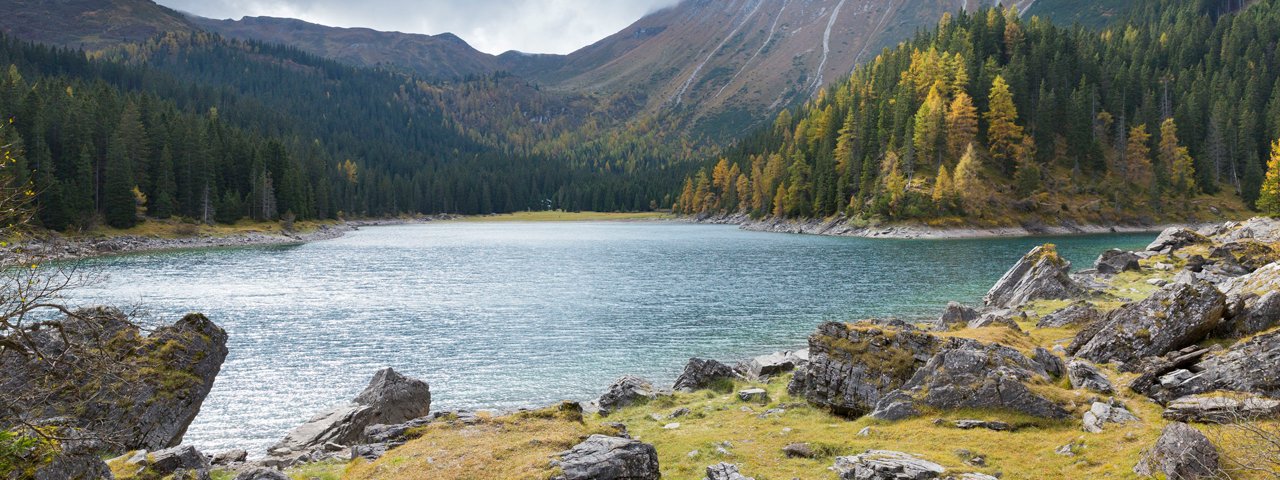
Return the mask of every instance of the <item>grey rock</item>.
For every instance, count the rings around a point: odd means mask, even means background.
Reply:
[[[682,407],[675,410],[669,414],[667,418],[672,419],[679,418],[690,414],[691,410],[688,408]]]
[[[789,458],[817,458],[818,455],[809,443],[790,443],[792,444],[785,445],[782,450],[785,456]]]
[[[1198,281],[1191,284],[1174,284],[1161,289],[1145,300],[1128,304],[1112,312],[1094,328],[1088,328],[1078,334],[1069,351],[1074,349],[1077,357],[1100,363],[1117,362],[1129,363],[1149,356],[1159,356],[1201,341],[1220,324],[1225,310],[1225,296],[1209,283]]]
[[[960,480],[999,480],[998,477],[988,475],[979,473],[966,473],[958,476],[952,477],[948,477],[949,479]]]
[[[353,460],[360,458],[371,461],[377,460],[386,454],[391,449],[395,447],[391,444],[382,442],[352,446],[350,450],[350,459]]]
[[[1280,331],[1262,334],[1233,346],[1220,354],[1205,354],[1192,366],[1187,369],[1195,374],[1181,376],[1151,387],[1145,393],[1160,401],[1166,401],[1191,395],[1220,391],[1227,391],[1256,394],[1271,397],[1280,397]]]
[[[1104,315],[1091,305],[1084,302],[1077,302],[1049,314],[1041,318],[1037,323],[1037,327],[1042,328],[1057,328],[1083,326],[1093,323],[1102,319]]]
[[[1139,257],[1133,253],[1115,249],[1111,249],[1101,254],[1095,262],[1094,267],[1099,274],[1110,275],[1128,271],[1136,271],[1140,270]]]
[[[560,454],[560,466],[563,474],[557,478],[561,480],[658,480],[660,476],[657,452],[653,446],[635,440],[601,435],[592,435],[583,442]]]
[[[1121,424],[1141,421],[1126,408],[1122,404],[1116,403],[1112,403],[1094,402],[1089,410],[1083,416],[1083,429],[1088,432],[1093,433],[1100,433],[1105,430],[1105,425],[1109,423]]]
[[[1233,310],[1231,319],[1227,321],[1225,325],[1226,329],[1225,334],[1231,336],[1244,336],[1264,331],[1280,323],[1280,290],[1271,290],[1259,296],[1251,293],[1242,298],[1234,298],[1235,302],[1228,302],[1237,304]]]
[[[242,449],[232,449],[214,455],[211,461],[211,465],[223,466],[232,464],[245,462],[247,458],[247,452]]]
[[[1072,388],[1090,390],[1099,393],[1106,394],[1110,394],[1114,392],[1114,387],[1108,378],[1095,366],[1085,361],[1079,360],[1074,360],[1067,364],[1068,375]]]
[[[863,321],[854,325],[832,322],[822,325],[809,339],[810,363],[806,368],[796,372],[787,390],[794,396],[805,398],[809,403],[845,417],[856,418],[870,412],[885,394],[900,387],[933,356],[940,342],[938,338],[918,330],[907,324],[888,326]]]
[[[431,401],[429,386],[426,382],[401,375],[390,368],[385,368],[375,374],[366,388],[349,404],[321,412],[302,425],[296,427],[270,450],[305,451],[330,443],[349,445],[364,441],[365,430],[369,425],[401,423],[428,415]]]
[[[953,301],[949,303],[938,321],[939,325],[944,328],[949,328],[956,325],[966,325],[979,317],[979,312],[973,308]]]
[[[620,378],[608,387],[606,391],[597,399],[596,403],[602,413],[609,413],[640,402],[646,402],[657,397],[658,392],[649,381],[638,377],[628,375]]]
[[[430,423],[436,419],[432,416],[426,416],[413,419],[403,423],[389,425],[383,424],[376,424],[368,426],[364,430],[363,440],[372,443],[393,443],[405,441],[407,432],[411,429],[422,427]]]
[[[163,477],[180,471],[195,472],[203,472],[203,476],[207,478],[210,467],[208,459],[194,447],[189,445],[184,445],[154,452],[150,456],[151,464],[146,468],[151,472]]]
[[[0,356],[0,392],[37,390],[48,384],[47,378],[55,378],[64,385],[93,386],[94,390],[80,395],[51,395],[40,412],[28,412],[37,418],[64,418],[63,426],[87,429],[115,448],[127,450],[158,450],[178,445],[209,392],[227,354],[225,331],[200,314],[190,314],[170,326],[160,327],[147,336],[117,309],[98,307],[79,310],[63,320],[65,338],[55,329],[49,328],[36,333],[33,340],[46,358],[64,356],[56,368],[49,362],[31,359],[7,348]],[[127,380],[99,375],[97,369],[73,369],[64,366],[78,361],[77,351],[105,344],[136,377]],[[15,426],[0,415],[0,430]]]
[[[769,398],[766,390],[758,388],[740,390],[737,395],[740,400],[746,402],[760,403],[763,404],[768,402]]]
[[[870,427],[864,427],[856,433],[857,436],[861,436],[866,437],[871,435],[872,431]]]
[[[67,427],[59,429],[59,434],[62,438],[58,450],[50,461],[37,469],[30,478],[34,480],[93,480],[113,478],[111,471],[98,454],[106,446],[91,433],[85,430],[73,427]]]
[[[1215,478],[1218,472],[1219,462],[1219,454],[1216,447],[1199,431],[1184,423],[1177,422],[1167,425],[1154,446],[1144,454],[1133,469],[1135,473],[1145,476],[1154,476],[1160,474],[1171,480],[1191,480],[1205,478]]]
[[[236,476],[233,480],[289,480],[289,477],[280,471],[272,468],[258,467],[249,470],[243,471]]]
[[[878,403],[872,417],[888,420],[898,420],[918,415],[921,407],[945,410],[965,409],[1010,410],[1041,418],[1060,419],[1068,417],[1068,412],[1056,403],[1037,394],[1026,385],[1030,383],[1050,381],[1049,376],[1039,365],[1016,350],[999,344],[984,344],[973,340],[952,338],[948,340],[930,360],[921,368],[901,388],[886,395]]]
[[[1050,351],[1042,347],[1036,347],[1031,358],[1031,359],[1053,379],[1061,378],[1066,373],[1067,369],[1061,358]]]
[[[717,381],[725,379],[732,379],[738,377],[737,373],[729,366],[717,361],[708,359],[691,358],[680,376],[676,380],[672,388],[681,391],[693,391],[707,388]]]
[[[1066,299],[1073,298],[1083,293],[1083,288],[1069,277],[1070,263],[1058,256],[1055,250],[1046,246],[1040,246],[1032,250],[1018,261],[1011,269],[1006,272],[984,297],[984,304],[993,308],[1014,308],[1032,300],[1045,299]]]
[[[952,424],[957,428],[967,430],[981,428],[996,431],[1007,431],[1012,429],[1011,425],[1005,422],[995,421],[987,421],[979,420],[966,419],[962,420],[957,420]]]
[[[927,480],[939,478],[946,470],[941,466],[906,453],[880,450],[870,450],[865,453],[853,456],[837,457],[832,468],[841,480]]]
[[[719,464],[708,466],[706,470],[706,476],[704,480],[755,480],[750,477],[746,477],[740,473],[737,465],[726,463],[719,463]]]
[[[809,361],[809,350],[779,352],[755,357],[739,364],[738,369],[744,376],[750,379],[757,380],[770,376],[789,372]]]
[[[1212,241],[1205,236],[1190,229],[1179,227],[1172,227],[1163,231],[1145,250],[1159,252],[1168,249],[1176,250],[1186,246],[1198,244],[1210,243]]]
[[[1194,375],[1186,368],[1191,368],[1213,349],[1207,348],[1202,348],[1198,346],[1190,346],[1160,357],[1147,357],[1128,368],[1139,373],[1139,376],[1130,382],[1129,389],[1155,398],[1161,388],[1169,388],[1180,384]]]
[[[1224,424],[1255,421],[1274,418],[1280,414],[1280,400],[1250,395],[1237,394],[1232,396],[1218,395],[1193,395],[1180,398],[1168,403],[1162,416],[1169,420],[1190,423],[1207,423]]]
[[[980,317],[968,323],[966,328],[972,329],[996,326],[1002,326],[1018,332],[1022,331],[1017,322],[1020,320],[1026,320],[1028,316],[1023,312],[996,311],[982,314]]]
[[[1058,447],[1054,452],[1055,454],[1068,457],[1075,456],[1077,452],[1084,448],[1084,442],[1078,440]]]
[[[1214,232],[1209,233],[1215,241],[1226,243],[1249,239],[1265,243],[1280,243],[1280,220],[1267,217],[1256,217],[1241,223],[1230,222],[1217,227]]]

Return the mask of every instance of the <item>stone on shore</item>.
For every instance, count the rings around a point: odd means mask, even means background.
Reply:
[[[1094,267],[1099,274],[1110,275],[1116,274],[1128,271],[1136,271],[1140,270],[1139,257],[1134,253],[1116,249],[1111,249],[1101,254],[1095,262]]]
[[[884,395],[906,383],[916,371],[932,357],[940,342],[938,338],[918,330],[906,323],[887,325],[864,322],[853,324],[831,322],[823,325],[809,339],[811,358],[809,365],[795,374],[787,389],[794,396],[805,398],[809,403],[842,416],[854,418],[870,413]]]
[[[900,388],[884,396],[878,403],[872,416],[883,420],[899,420],[919,415],[923,408],[947,410],[966,409],[1014,411],[1041,418],[1058,419],[1067,418],[1068,411],[1029,388],[1028,383],[1049,381],[1050,377],[1039,365],[1016,350],[999,344],[986,344],[972,340],[952,338],[946,341],[939,351]]]
[[[809,350],[779,352],[755,357],[739,364],[738,371],[748,379],[759,380],[772,376],[788,372],[808,363],[810,354]]]
[[[164,326],[145,336],[121,311],[111,308],[100,307],[80,310],[62,320],[65,339],[52,327],[33,334],[33,340],[46,359],[66,354],[56,367],[50,362],[29,358],[6,348],[0,357],[0,392],[43,390],[61,391],[71,385],[78,386],[78,395],[52,394],[39,412],[32,412],[37,418],[48,419],[58,418],[61,426],[86,428],[114,448],[129,450],[158,450],[178,445],[209,392],[227,354],[227,333],[201,314],[190,314],[170,326]],[[121,377],[101,375],[96,369],[66,368],[66,363],[75,364],[86,346],[106,345],[107,353],[124,368]],[[5,419],[0,419],[0,429],[12,427]]]
[[[1154,476],[1162,474],[1168,479],[1185,480],[1192,480],[1204,478],[1214,478],[1218,475],[1219,455],[1216,447],[1199,431],[1184,423],[1177,422],[1167,425],[1154,446],[1145,453],[1134,468],[1134,472],[1143,476]]]
[[[1037,323],[1037,328],[1057,328],[1083,326],[1093,323],[1103,318],[1102,313],[1091,305],[1085,302],[1077,302],[1053,312],[1041,318]]]
[[[1083,293],[1083,288],[1069,277],[1070,262],[1060,257],[1052,245],[1045,245],[1033,249],[1021,259],[997,281],[984,298],[985,305],[992,308],[1014,308],[1030,301],[1044,299],[1048,300],[1073,298]]]
[[[173,475],[178,478],[182,478],[184,473],[193,474],[197,477],[205,479],[209,477],[210,464],[207,458],[193,446],[184,445],[154,452],[149,455],[151,461],[146,470],[151,473],[162,477]]]
[[[594,402],[602,414],[606,414],[628,406],[649,401],[657,397],[658,392],[649,381],[639,377],[628,375],[620,378],[610,385],[602,395]]]
[[[966,325],[975,320],[979,317],[979,312],[974,308],[952,301],[947,306],[943,313],[938,320],[939,327],[946,329],[958,325]]]
[[[556,480],[656,480],[660,478],[659,465],[656,449],[652,445],[629,439],[596,434],[568,450],[560,454],[559,466],[563,474]]]
[[[321,412],[302,425],[296,427],[270,450],[273,454],[304,451],[330,443],[345,446],[363,442],[366,427],[377,424],[395,424],[426,416],[429,412],[431,401],[429,385],[424,381],[403,376],[389,367],[375,373],[366,389],[355,398],[352,403]]]
[[[1163,288],[1145,300],[1128,304],[1112,312],[1094,328],[1084,329],[1073,342],[1075,356],[1099,363],[1117,362],[1130,363],[1146,357],[1159,356],[1201,341],[1220,324],[1225,310],[1225,296],[1209,283],[1199,281],[1189,284],[1173,284]]]
[[[1183,247],[1197,244],[1210,243],[1210,239],[1201,234],[1189,229],[1181,227],[1172,227],[1163,231],[1152,243],[1147,246],[1146,250],[1156,252],[1160,252],[1167,249],[1176,250]]]
[[[928,480],[937,478],[947,471],[942,466],[907,453],[879,450],[870,450],[860,455],[837,457],[832,468],[841,480]]]
[[[708,359],[690,358],[684,370],[674,383],[673,390],[689,392],[707,388],[719,381],[738,377],[733,368],[715,360]]]

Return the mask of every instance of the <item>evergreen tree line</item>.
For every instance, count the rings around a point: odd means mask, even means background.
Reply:
[[[16,146],[21,181],[32,184],[41,225],[56,230],[87,227],[101,221],[118,228],[133,226],[140,218],[177,216],[204,222],[233,222],[243,218],[271,220],[287,216],[303,219],[443,213],[479,214],[555,208],[574,210],[637,211],[671,204],[670,188],[685,172],[658,168],[630,172],[567,162],[551,154],[515,152],[473,140],[441,112],[437,96],[420,88],[419,80],[392,72],[349,67],[281,46],[225,40],[211,34],[167,34],[152,41],[92,55],[0,37],[0,65],[9,66],[0,80],[0,110],[14,126],[3,130],[4,140]]]
[[[1143,0],[1124,22],[1102,31],[1060,26],[998,7],[944,16],[935,29],[889,50],[795,111],[782,111],[772,126],[745,140],[717,161],[685,179],[674,208],[685,213],[749,213],[754,216],[819,217],[842,215],[865,219],[926,219],[948,217],[1003,221],[1019,213],[1118,220],[1183,214],[1206,195],[1232,195],[1251,207],[1259,203],[1271,141],[1280,137],[1280,58],[1273,53],[1280,38],[1280,0],[1264,0],[1233,14],[1224,0]]]

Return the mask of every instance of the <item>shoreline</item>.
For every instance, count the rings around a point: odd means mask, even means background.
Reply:
[[[846,218],[836,217],[825,219],[783,219],[775,218],[753,219],[743,214],[706,217],[682,217],[690,223],[725,225],[737,225],[741,230],[763,232],[877,239],[926,240],[946,240],[1088,235],[1124,233],[1158,233],[1173,227],[1197,228],[1215,222],[1194,222],[1145,225],[1141,224],[1114,224],[1108,225],[1064,223],[1059,225],[1033,224],[1018,226],[994,227],[970,226],[936,227],[915,223],[901,223],[872,226],[859,226],[850,224]]]

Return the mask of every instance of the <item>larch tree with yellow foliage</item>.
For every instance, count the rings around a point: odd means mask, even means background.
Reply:
[[[1260,195],[1256,205],[1263,214],[1274,217],[1280,217],[1280,139],[1272,142],[1270,157],[1267,166],[1267,172],[1260,191]]]
[[[918,111],[914,119],[915,128],[913,134],[913,140],[917,156],[917,163],[921,166],[930,166],[940,164],[941,158],[940,140],[943,133],[946,106],[939,88],[935,85],[929,89],[926,99]]]
[[[951,210],[954,204],[955,190],[955,186],[950,172],[945,165],[940,165],[932,193],[932,200],[940,212],[946,212]]]
[[[1002,76],[997,76],[990,91],[990,106],[985,115],[988,125],[987,134],[991,159],[1006,175],[1011,175],[1014,171],[1016,162],[1019,157],[1018,151],[1022,142],[1023,130],[1017,123],[1018,115],[1010,87]]]
[[[977,140],[978,124],[977,112],[972,99],[967,93],[961,91],[956,94],[947,111],[946,118],[946,129],[948,154],[952,161],[958,160],[968,147]]]
[[[1177,128],[1173,118],[1167,118],[1161,123],[1159,157],[1163,167],[1167,170],[1172,196],[1187,199],[1194,195],[1196,188],[1195,171],[1192,158],[1187,148],[1181,145],[1177,136]]]

